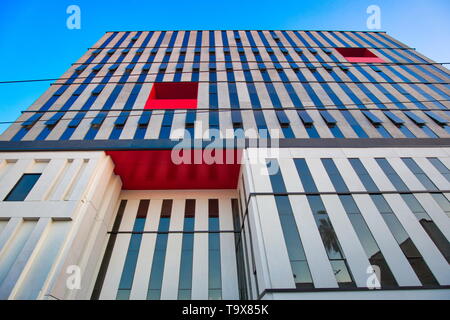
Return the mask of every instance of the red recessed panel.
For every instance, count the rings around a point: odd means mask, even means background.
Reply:
[[[193,109],[197,108],[198,83],[194,82],[161,82],[154,84],[144,107],[146,109]]]
[[[114,173],[121,177],[123,190],[149,190],[172,189],[236,189],[240,170],[240,165],[237,160],[241,158],[242,151],[227,149],[229,159],[233,159],[232,164],[226,164],[224,160],[222,164],[207,164],[203,159],[197,164],[193,163],[194,153],[201,158],[202,154],[202,150],[196,150],[191,152],[191,164],[181,164],[177,165],[171,161],[171,150],[143,150],[121,151],[105,151],[112,159],[115,165]],[[222,159],[226,160],[225,153],[221,149]]]
[[[336,49],[347,61],[352,62],[368,62],[368,63],[372,62],[381,63],[385,62],[385,61],[377,56],[369,50],[366,48],[336,48]]]

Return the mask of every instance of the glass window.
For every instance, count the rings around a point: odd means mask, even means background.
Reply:
[[[286,188],[284,182],[278,162],[276,159],[267,159],[267,165],[269,172],[269,176],[271,183],[273,192],[278,193],[284,193],[286,192]],[[276,172],[271,172],[274,170],[270,168],[274,168],[277,169]]]
[[[308,167],[305,159],[297,158],[299,159],[294,159],[294,162],[300,178],[305,192],[318,192],[318,190],[315,184],[314,180]]]
[[[5,201],[24,201],[25,199],[36,183],[41,175],[42,174],[23,174],[22,176],[13,188],[9,193],[4,200]]]
[[[306,196],[310,206],[317,226],[326,251],[338,283],[340,287],[354,287],[355,285],[347,265],[346,260],[338,239],[321,198],[317,195]]]
[[[438,190],[436,186],[434,184],[430,179],[417,164],[412,158],[402,158],[403,161],[406,165],[413,173],[416,177],[423,185],[427,190],[431,190],[433,191]]]
[[[450,171],[438,158],[432,157],[434,158],[427,158],[440,173],[450,182]]]
[[[379,280],[382,287],[388,287],[397,286],[397,283],[390,269],[387,264],[383,255],[378,245],[359,210],[352,196],[348,195],[341,195],[339,197],[362,246],[364,249],[371,265],[377,265],[380,269],[380,278]]]
[[[276,204],[285,242],[289,257],[293,274],[294,280],[298,287],[312,287],[313,283],[301,240],[289,200],[288,196],[275,196]]]
[[[141,241],[148,209],[150,200],[141,200],[138,209],[135,221],[133,228],[133,233],[131,236],[126,258],[125,257],[125,261],[124,266],[119,284],[118,292],[116,298],[118,300],[128,300],[131,290],[137,262]]]
[[[221,262],[220,251],[220,241],[219,208],[219,203],[218,199],[209,199],[208,202],[209,229],[208,238],[208,265],[209,269],[208,276],[208,296],[210,300],[216,300],[222,298]]]
[[[406,185],[385,158],[378,158],[374,159],[376,160],[378,164],[391,182],[397,190],[398,191],[409,191],[408,187]]]
[[[450,245],[448,241],[444,235],[431,218],[413,194],[401,194],[402,198],[407,204],[410,209],[415,215],[419,222],[430,237],[436,246],[450,264]]]
[[[180,270],[178,292],[178,299],[183,300],[187,300],[191,299],[192,282],[193,256],[194,229],[195,209],[195,199],[187,199],[185,203],[184,224],[183,230],[182,247],[181,255]]]
[[[431,195],[441,208],[447,215],[450,219],[450,203],[448,199],[441,193],[432,193]]]
[[[355,171],[363,184],[367,191],[371,192],[375,192],[380,191],[364,166],[360,159],[356,158],[350,158],[349,161]]]
[[[158,228],[158,232],[155,245],[155,249],[152,261],[152,265],[147,296],[147,300],[158,300],[160,299],[165,260],[167,243],[168,239],[168,235],[167,231],[169,230],[170,218],[172,207],[173,200],[163,200],[159,224]]]
[[[381,214],[385,222],[398,244],[400,248],[408,260],[413,269],[423,285],[436,285],[438,284],[436,280],[417,249],[415,245],[407,233],[385,199],[382,195],[371,195],[373,201]]]
[[[329,158],[323,158],[321,160],[327,172],[334,187],[337,192],[349,192],[348,188],[345,183],[340,173],[333,160]]]

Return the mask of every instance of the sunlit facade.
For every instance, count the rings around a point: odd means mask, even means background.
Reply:
[[[450,128],[448,70],[383,32],[260,30],[210,31],[147,31],[107,32],[0,136],[0,299],[146,299],[151,300],[188,299],[448,299],[450,295]]]

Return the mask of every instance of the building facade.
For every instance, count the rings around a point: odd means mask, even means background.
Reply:
[[[266,30],[214,31],[153,31],[107,32],[0,136],[0,299],[450,299],[450,155],[449,70],[383,32]]]

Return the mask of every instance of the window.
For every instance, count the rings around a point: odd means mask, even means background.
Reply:
[[[148,290],[147,295],[147,300],[159,300],[161,295],[161,290],[164,270],[166,251],[167,244],[168,238],[168,233],[170,223],[170,219],[172,207],[172,200],[163,200],[158,230],[152,264],[150,277]]]
[[[415,245],[392,210],[390,206],[383,196],[384,195],[376,194],[371,196],[373,201],[398,244],[400,248],[408,260],[423,285],[437,285],[437,282]]]
[[[150,200],[141,200],[139,204],[135,221],[133,228],[128,250],[123,269],[116,298],[118,300],[128,300],[130,295],[131,290],[141,242],[142,238],[142,232],[144,228],[145,223]]]
[[[412,158],[402,158],[403,161],[406,165],[413,173],[416,177],[422,184],[427,190],[435,191],[439,189],[435,186],[435,185],[430,179],[417,164]]]
[[[427,158],[440,173],[450,182],[450,171],[438,158],[434,158],[434,157],[432,158]]]
[[[375,158],[376,161],[390,181],[398,191],[409,191],[408,187],[406,185],[385,158]]]
[[[356,158],[350,158],[349,161],[359,178],[368,192],[375,192],[379,191],[379,190],[375,183],[362,163],[360,159]]]
[[[440,193],[432,193],[431,195],[445,213],[450,219],[450,203],[449,201],[444,194]]]
[[[4,200],[5,201],[24,201],[27,196],[34,186],[41,175],[42,174],[24,174],[19,180]]]
[[[219,204],[218,199],[209,199],[208,204],[209,227],[208,240],[209,251],[208,256],[208,263],[209,267],[208,278],[208,298],[211,300],[219,300],[222,298],[221,271],[220,243],[220,239],[219,210]]]
[[[423,228],[425,230],[436,246],[450,264],[450,245],[445,236],[431,218],[413,194],[401,194],[403,199],[414,214]]]
[[[388,287],[397,286],[397,283],[378,245],[366,223],[356,203],[351,195],[340,195],[339,197],[350,221],[369,260],[371,265],[379,266],[381,275],[379,280],[382,287]]]
[[[374,62],[381,63],[385,62],[385,61],[377,56],[368,49],[366,48],[336,48],[337,51],[349,62]]]
[[[313,287],[313,283],[310,271],[297,226],[288,197],[286,196],[275,196],[275,199],[279,217],[288,254],[295,283],[298,288]]]
[[[320,235],[335,276],[340,287],[354,287],[355,285],[348,267],[346,261],[343,251],[325,207],[319,195],[311,195],[306,197],[310,206]]]
[[[195,204],[196,204],[194,199],[187,199],[185,203],[184,222],[183,230],[182,247],[180,267],[179,283],[178,290],[178,299],[183,300],[187,300],[191,299],[192,281],[193,255],[194,234],[193,233],[194,229],[195,215]]]
[[[151,91],[144,108],[147,109],[197,109],[197,101],[198,83],[194,82],[158,82],[154,83]]]
[[[333,160],[328,158],[323,158],[321,160],[327,172],[334,187],[337,192],[349,192],[349,191],[340,173]]]
[[[319,192],[315,184],[314,180],[308,167],[305,159],[294,159],[294,162],[299,175],[305,192],[310,192],[315,193]]]

